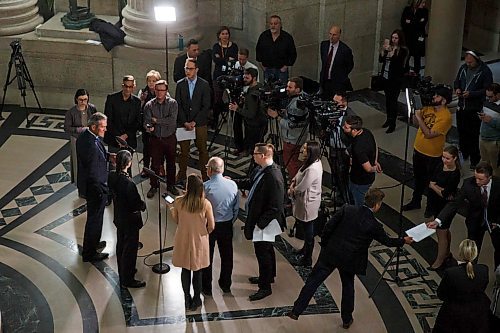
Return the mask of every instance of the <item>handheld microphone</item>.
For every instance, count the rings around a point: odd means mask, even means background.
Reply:
[[[118,144],[122,146],[123,148],[127,149],[133,153],[136,151],[131,147],[128,145],[127,141],[123,140],[121,137],[117,136],[115,138]]]

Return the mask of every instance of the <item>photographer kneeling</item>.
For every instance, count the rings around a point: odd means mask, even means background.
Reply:
[[[259,94],[259,89],[262,85],[257,82],[258,76],[258,71],[252,67],[244,71],[243,80],[245,86],[248,86],[248,89],[241,99],[240,103],[232,102],[229,105],[229,110],[240,113],[239,114],[243,117],[245,130],[244,147],[246,154],[252,149],[252,151],[256,143],[262,142],[267,128],[267,119],[263,105],[260,101]]]
[[[275,118],[281,116],[279,123],[281,135],[283,143],[283,161],[288,172],[290,179],[294,178],[302,164],[299,160],[300,147],[306,142],[308,135],[308,110],[297,107],[297,101],[302,94],[303,86],[303,80],[298,77],[293,77],[287,82],[286,92],[289,99],[288,103],[285,109],[279,111],[268,108],[267,113],[270,117]]]

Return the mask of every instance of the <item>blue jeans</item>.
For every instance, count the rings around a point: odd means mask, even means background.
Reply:
[[[288,80],[288,69],[284,72],[283,73],[280,69],[274,68],[266,68],[264,71],[264,80],[266,81],[270,78],[279,79],[280,83],[287,84]]]
[[[364,198],[366,193],[372,184],[361,185],[359,184],[354,184],[350,179],[349,182],[349,187],[350,193],[354,201],[354,205],[358,206],[362,206],[364,203]]]

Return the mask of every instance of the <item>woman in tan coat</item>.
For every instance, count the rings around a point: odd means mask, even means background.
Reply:
[[[292,200],[293,204],[293,215],[298,223],[302,224],[304,229],[304,248],[295,252],[304,255],[298,265],[305,266],[312,266],[312,254],[314,246],[314,233],[313,222],[318,217],[321,201],[323,168],[320,160],[321,156],[320,146],[318,142],[312,141],[307,141],[301,148],[299,157],[304,163],[292,181],[288,193]]]
[[[178,224],[174,239],[174,246],[172,262],[174,266],[182,268],[181,278],[182,286],[184,292],[186,309],[195,310],[202,305],[200,295],[202,284],[202,268],[208,267],[210,263],[209,252],[209,234],[214,229],[215,225],[211,203],[205,198],[202,179],[197,175],[193,174],[188,177],[186,187],[186,193],[182,196],[177,197],[173,204],[172,211],[173,220]],[[193,284],[194,295],[191,298],[190,291],[191,284]],[[191,283],[191,272],[193,273]]]

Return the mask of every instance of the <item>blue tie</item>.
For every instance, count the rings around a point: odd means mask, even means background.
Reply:
[[[188,81],[189,83],[189,89],[190,99],[192,99],[193,94],[195,86],[194,87],[194,82],[190,80]]]

